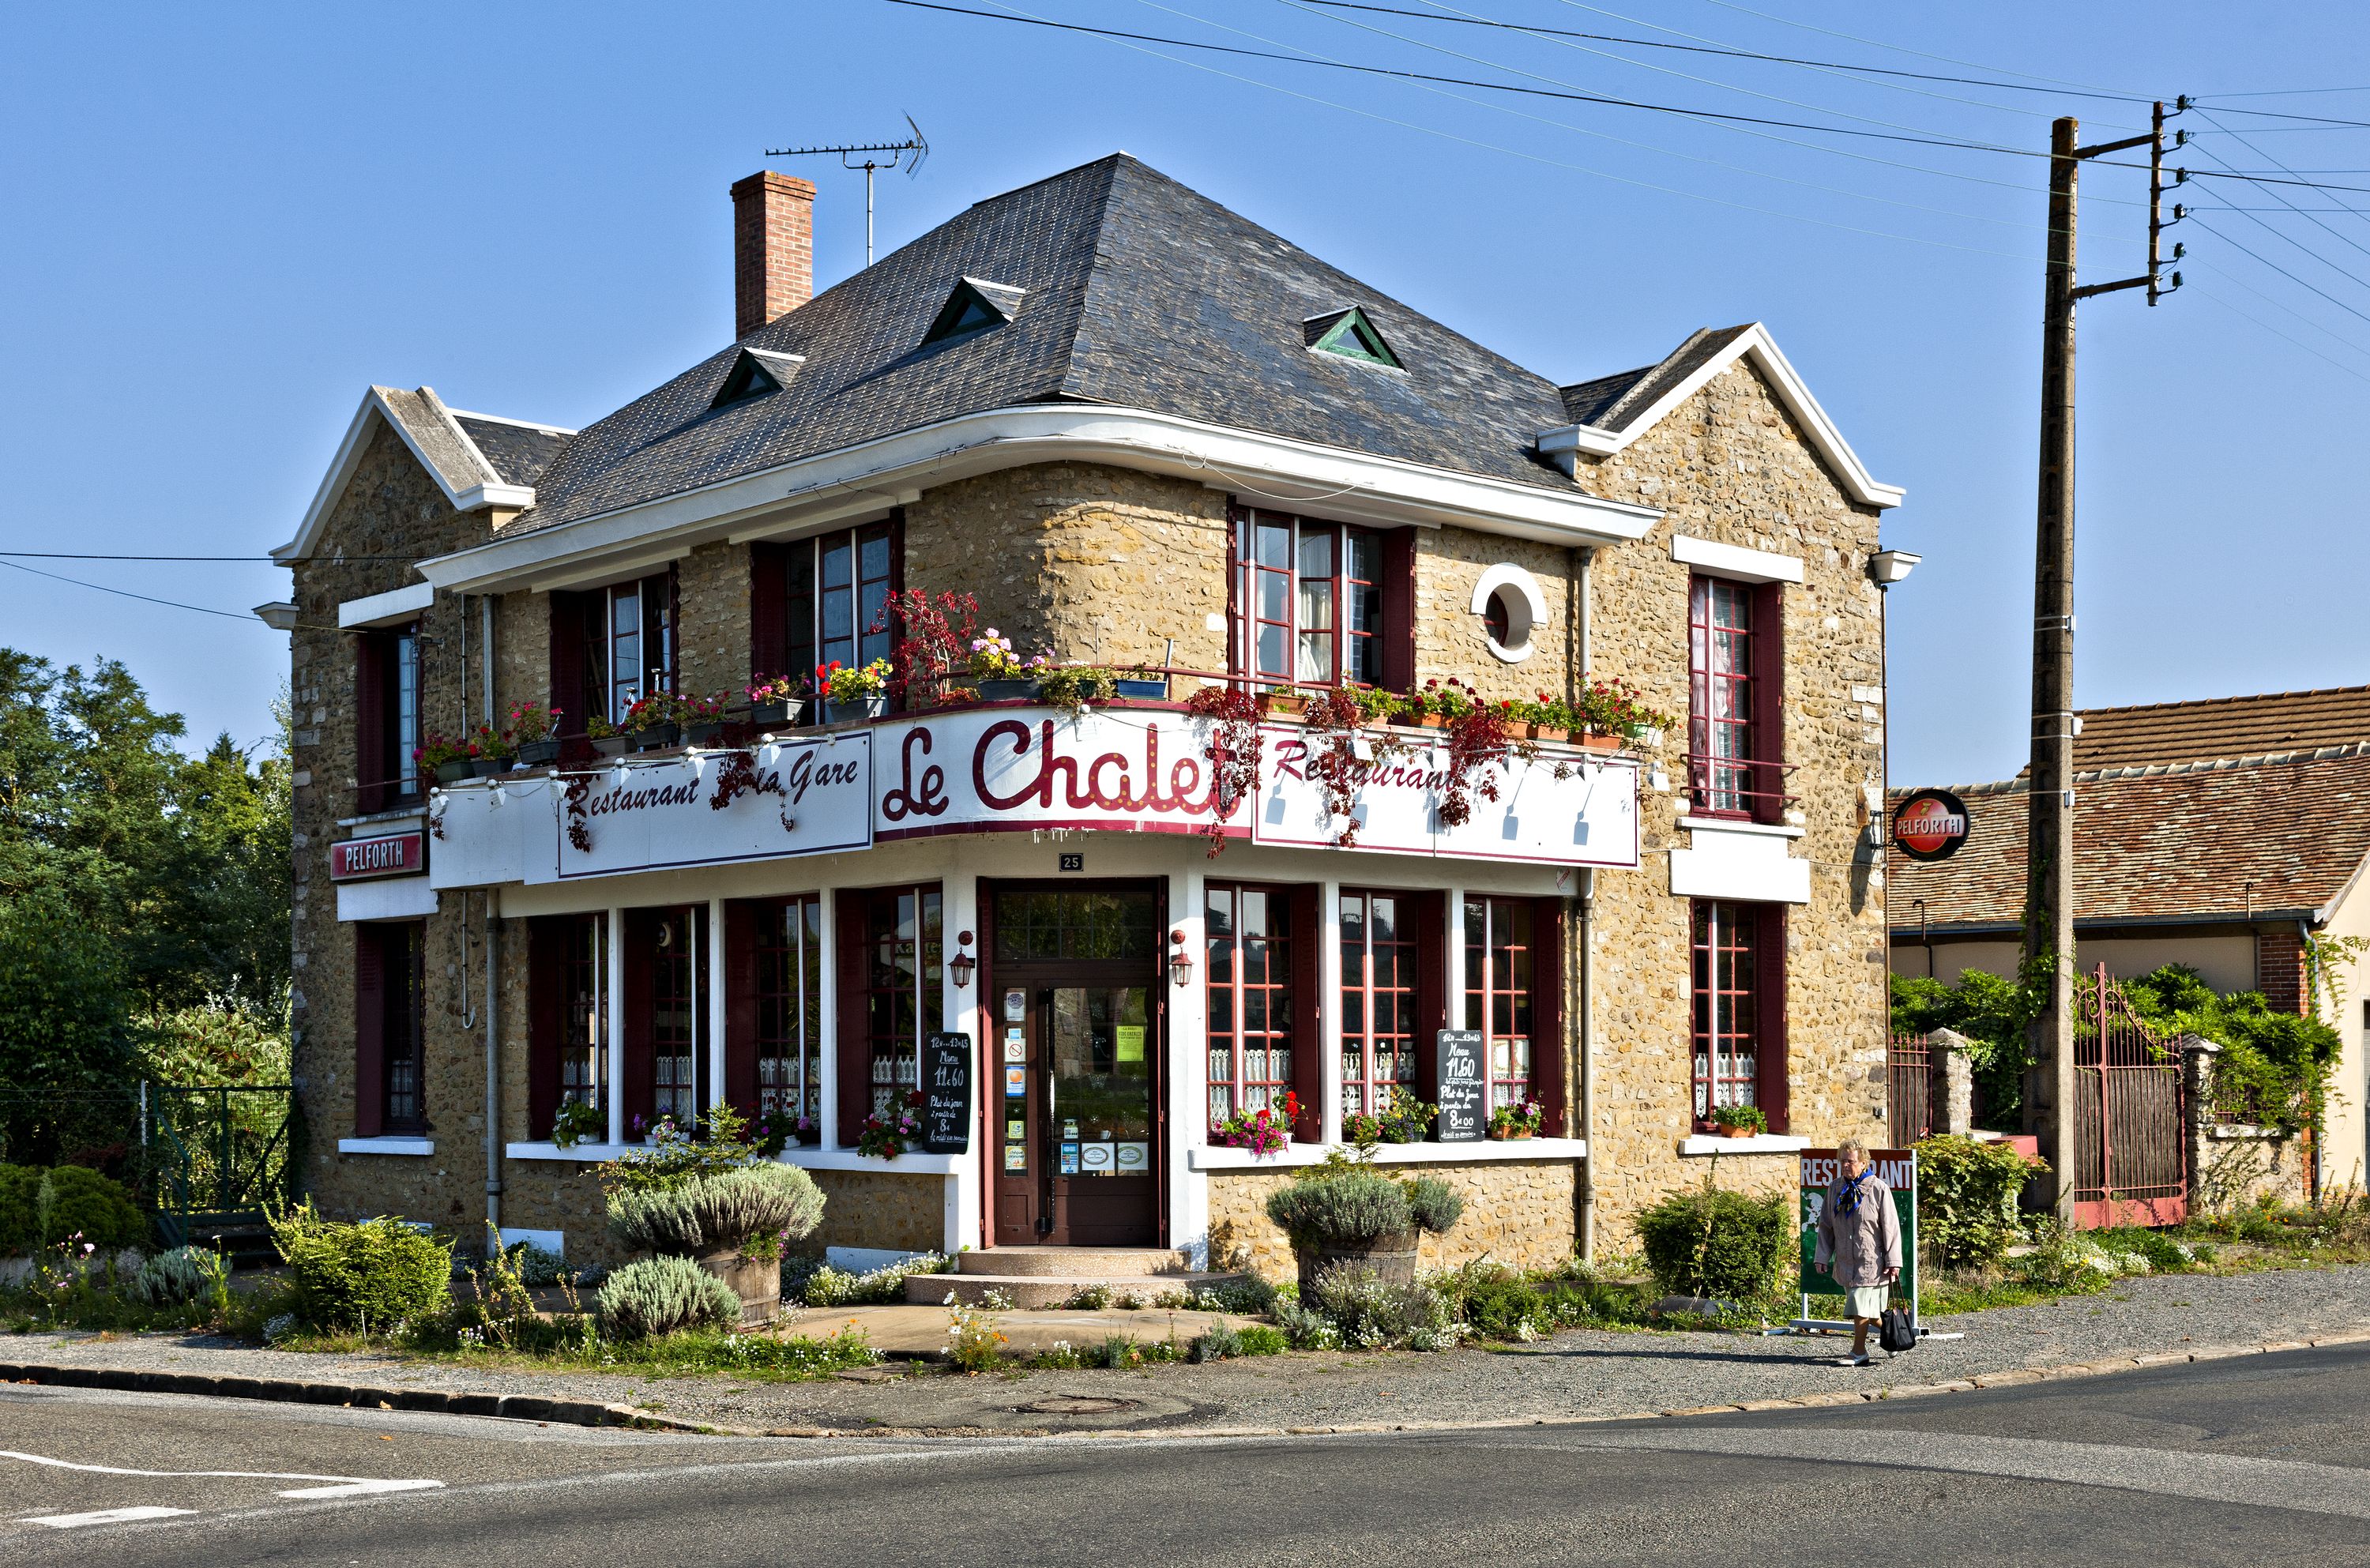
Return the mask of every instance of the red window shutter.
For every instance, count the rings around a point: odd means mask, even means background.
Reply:
[[[1752,751],[1755,760],[1773,765],[1785,761],[1783,585],[1768,582],[1756,588],[1752,602],[1752,674],[1754,684]],[[1788,776],[1777,766],[1753,768],[1753,789],[1764,792],[1754,800],[1755,820],[1772,823],[1782,821]]]
[[[1415,604],[1416,569],[1416,528],[1405,527],[1382,534],[1381,658],[1382,684],[1387,689],[1403,693],[1412,691],[1416,684]]]
[[[750,546],[751,682],[753,686],[788,673],[788,548],[783,544],[761,542]]]
[[[1245,578],[1246,567],[1242,548],[1247,510],[1238,504],[1228,505],[1227,568],[1226,648],[1225,670],[1231,674],[1244,674],[1249,670],[1249,641],[1245,625],[1248,609]]]
[[[1437,1087],[1439,1032],[1451,1026],[1447,1011],[1446,946],[1447,894],[1439,892],[1398,895],[1412,909],[1417,947],[1415,1098],[1428,1101]]]
[[[585,733],[588,716],[586,625],[589,595],[566,591],[549,594],[548,705],[560,714],[557,732],[564,737],[580,737]]]
[[[376,1137],[384,1130],[385,1067],[386,1000],[382,929],[375,925],[359,924],[353,928],[355,944],[354,989],[355,1015],[355,1137]]]
[[[356,732],[355,776],[358,787],[354,810],[361,815],[386,809],[391,777],[395,771],[387,748],[389,719],[385,699],[389,657],[385,640],[366,632],[356,639]]]
[[[1571,1055],[1566,1038],[1564,985],[1567,961],[1567,903],[1562,897],[1546,896],[1531,899],[1532,941],[1532,1063],[1534,1091],[1543,1105],[1543,1132],[1549,1136],[1567,1136],[1568,1083]]]
[[[528,1029],[527,1032],[528,1137],[540,1138],[549,1136],[560,1096],[559,1055],[566,1018],[566,991],[570,929],[583,916],[535,917],[529,920]]]
[[[726,903],[724,913],[724,949],[726,1003],[724,1017],[724,1097],[745,1115],[754,1117],[758,1109],[757,1041],[758,940],[762,924],[769,921],[778,928],[784,918],[784,905],[778,900],[734,900]]]
[[[867,899],[862,892],[850,890],[838,893],[833,933],[835,943],[835,1033],[838,1109],[841,1144],[853,1147],[870,1112],[869,1017]]]
[[[623,993],[619,1039],[622,1046],[622,1083],[616,1087],[625,1114],[626,1134],[629,1139],[645,1130],[655,1116],[654,971],[659,910],[643,909],[624,911],[620,974]]]
[[[665,629],[664,643],[668,663],[663,674],[665,689],[678,693],[682,692],[680,676],[682,648],[679,589],[679,565],[671,562],[662,579],[653,580],[662,590],[662,602],[665,606]],[[645,660],[650,656],[646,646]]]
[[[1322,1138],[1324,1067],[1319,1022],[1322,983],[1321,945],[1338,940],[1338,933],[1323,925],[1321,889],[1304,885],[1287,891],[1292,946],[1291,971],[1294,1089],[1297,1096],[1299,1113],[1294,1124],[1293,1137],[1301,1142],[1315,1142]]]
[[[892,599],[903,593],[906,585],[905,555],[906,531],[906,511],[902,505],[892,510],[888,522],[888,534],[890,551],[890,574],[888,587]]]
[[[1790,1073],[1788,1043],[1787,905],[1769,904],[1751,906],[1754,913],[1754,928],[1756,1024],[1755,1055],[1755,1098],[1774,1134],[1787,1133]]]

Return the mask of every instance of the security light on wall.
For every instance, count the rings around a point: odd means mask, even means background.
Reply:
[[[1922,556],[1899,549],[1880,550],[1870,557],[1870,574],[1880,586],[1888,587],[1904,581],[1922,560]]]

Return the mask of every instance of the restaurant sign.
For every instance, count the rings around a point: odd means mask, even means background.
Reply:
[[[345,840],[331,844],[330,874],[333,883],[419,873],[426,869],[424,835],[418,831]]]
[[[1073,717],[1032,707],[948,710],[860,729],[810,732],[740,752],[671,753],[652,759],[623,758],[573,774],[516,774],[438,791],[431,826],[440,838],[436,887],[544,882],[866,848],[876,842],[946,834],[1065,829],[1218,835],[1281,847],[1334,847],[1343,828],[1311,773],[1311,743],[1293,725],[1261,726],[1260,790],[1220,813],[1206,755],[1208,723],[1172,708],[1094,709]],[[1445,747],[1413,739],[1357,779],[1350,802],[1361,850],[1570,866],[1637,864],[1637,767],[1629,759],[1564,753],[1504,760],[1488,768],[1497,797],[1474,787],[1469,820],[1451,827],[1437,819]]]
[[[1849,1330],[1848,1319],[1812,1319],[1809,1310],[1812,1296],[1843,1296],[1843,1286],[1816,1266],[1818,1231],[1831,1189],[1842,1173],[1839,1149],[1829,1147],[1801,1150],[1798,1185],[1801,1311],[1794,1326]],[[1893,1289],[1895,1302],[1909,1309],[1914,1325],[1917,1316],[1917,1159],[1913,1149],[1879,1148],[1867,1152],[1875,1177],[1890,1190],[1900,1227],[1902,1244],[1902,1274]]]
[[[1962,799],[1947,790],[1922,790],[1903,801],[1893,813],[1892,837],[1896,847],[1912,859],[1936,862],[1954,855],[1968,836],[1971,824],[1966,805]]]

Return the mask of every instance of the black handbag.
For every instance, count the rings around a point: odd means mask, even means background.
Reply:
[[[1900,1354],[1917,1348],[1917,1335],[1910,1312],[1900,1305],[1889,1305],[1881,1316],[1879,1338],[1882,1349],[1891,1354]]]

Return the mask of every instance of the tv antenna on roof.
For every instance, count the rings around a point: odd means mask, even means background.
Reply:
[[[913,136],[904,143],[838,146],[812,146],[766,150],[765,157],[838,155],[845,169],[861,169],[867,176],[867,268],[874,261],[874,179],[876,169],[903,167],[909,178],[917,172],[930,147],[911,115],[905,116]],[[869,156],[860,164],[849,162],[853,155],[890,155],[885,160]]]

